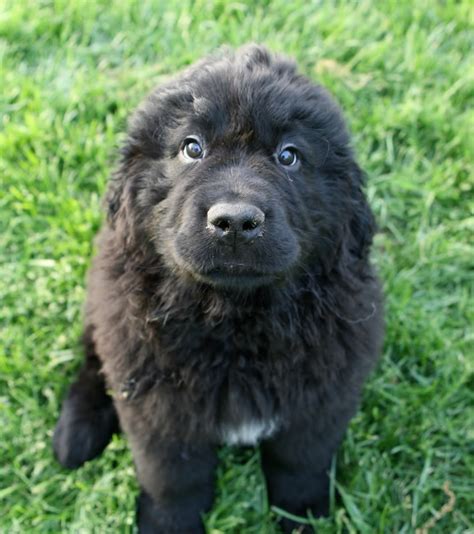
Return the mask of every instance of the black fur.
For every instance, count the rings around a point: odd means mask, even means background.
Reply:
[[[373,218],[363,192],[363,174],[356,163],[341,112],[325,90],[297,73],[294,64],[255,45],[234,52],[228,51],[203,60],[151,94],[133,116],[119,169],[107,189],[108,221],[98,239],[99,250],[89,275],[86,321],[87,357],[85,367],[72,387],[55,432],[54,449],[61,464],[74,468],[100,453],[117,427],[113,405],[130,442],[141,488],[137,515],[140,533],[202,533],[200,515],[212,505],[216,448],[222,441],[224,428],[237,428],[245,421],[276,421],[277,431],[261,440],[262,461],[270,502],[295,514],[322,516],[328,512],[328,470],[332,457],[358,404],[363,383],[378,358],[383,332],[380,288],[368,258],[374,227]],[[207,219],[210,208],[220,203],[257,207],[266,219],[247,241],[235,230],[226,241]],[[183,154],[183,142],[189,135],[201,141],[204,158],[190,161]],[[299,162],[289,168],[278,162],[277,154],[288,144],[295,147]],[[114,394],[113,404],[106,392],[100,368]],[[287,533],[296,524],[286,520],[281,524]]]

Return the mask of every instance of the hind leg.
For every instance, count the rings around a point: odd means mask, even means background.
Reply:
[[[71,386],[66,398],[63,403],[61,413],[54,432],[53,441],[53,447],[56,458],[63,466],[71,469],[79,467],[85,462],[99,455],[109,443],[113,435],[119,428],[117,414],[111,397],[107,394],[104,378],[100,372],[101,364],[96,354],[91,336],[91,329],[86,329],[83,339],[85,350],[85,361],[76,380]]]

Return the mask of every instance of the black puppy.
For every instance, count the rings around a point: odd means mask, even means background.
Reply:
[[[328,469],[333,455],[357,406],[364,381],[379,355],[383,329],[380,289],[368,257],[374,228],[373,219],[362,189],[364,177],[354,158],[341,112],[324,89],[297,73],[293,63],[256,45],[206,58],[154,92],[144,102],[132,118],[120,165],[107,192],[108,220],[98,239],[99,250],[89,276],[85,335],[86,361],[64,404],[54,437],[54,452],[64,466],[75,468],[102,452],[119,425],[129,437],[141,490],[137,507],[140,533],[202,533],[201,515],[212,505],[217,447],[223,443],[261,444],[262,463],[271,503],[297,515],[328,513]],[[282,525],[287,533],[297,524],[285,520]]]

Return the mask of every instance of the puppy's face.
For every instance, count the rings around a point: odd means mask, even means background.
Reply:
[[[234,55],[207,60],[188,70],[181,77],[153,93],[135,114],[125,152],[124,165],[128,172],[127,189],[132,212],[156,251],[169,267],[216,286],[250,288],[287,278],[299,266],[304,268],[307,261],[320,262],[322,267],[334,253],[343,233],[351,198],[350,167],[354,165],[348,146],[348,137],[339,111],[325,91],[297,74],[293,64],[271,56],[263,49],[254,46]]]

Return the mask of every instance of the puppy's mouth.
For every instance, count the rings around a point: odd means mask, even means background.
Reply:
[[[277,275],[273,273],[264,272],[246,264],[228,262],[215,267],[211,269],[203,271],[197,271],[193,270],[189,273],[198,280],[215,286],[238,289],[248,289],[272,283]]]

